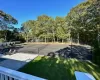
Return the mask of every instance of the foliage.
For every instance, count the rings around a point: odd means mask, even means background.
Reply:
[[[15,18],[8,14],[7,14],[4,12],[0,10],[0,38],[3,38],[5,42],[6,41],[12,40],[9,38],[11,38],[12,32],[8,30],[14,29],[14,26],[13,25],[18,23],[18,22]],[[8,38],[8,36],[9,36],[9,37]]]
[[[25,42],[24,38],[22,36],[19,32],[14,29],[13,31],[7,30],[0,30],[0,42],[4,42],[5,40],[6,37],[6,41],[18,41]]]
[[[100,54],[100,49],[99,45],[100,47],[99,41],[100,43],[100,35],[99,37],[100,33],[100,0],[89,0],[85,2],[80,4],[72,9],[66,17],[66,20],[71,29],[71,32],[72,38],[76,38],[80,40],[78,41],[85,43],[85,44],[89,44],[94,47],[93,56],[93,61],[98,64],[100,64],[100,56],[99,58]],[[79,35],[76,35],[77,34]]]
[[[30,20],[22,24],[23,32],[23,33],[27,35],[24,35],[26,39],[27,42],[29,39],[30,39],[34,41],[36,41],[38,38],[41,42],[41,40],[47,42],[48,41],[52,42],[50,41],[54,42],[57,41],[58,37],[61,42],[62,39],[62,41],[67,39],[67,35],[66,32],[67,28],[65,24],[65,19],[61,17],[57,17],[54,19],[46,15],[40,15],[42,16],[38,16],[37,20]]]
[[[4,38],[0,38],[0,42],[5,42]]]
[[[0,10],[0,28],[3,29],[8,29],[14,26],[11,25],[13,24],[17,24],[19,22],[17,20],[10,15],[5,13],[6,12],[4,12]]]
[[[71,37],[76,36],[78,39],[78,37],[79,36],[75,35],[76,34],[74,33],[79,34],[80,40],[80,42],[83,42],[87,44],[88,42],[88,44],[92,44],[94,38],[95,39],[98,35],[98,31],[100,23],[99,24],[100,18],[99,14],[100,16],[99,10],[100,12],[100,6],[99,8],[100,4],[100,1],[97,2],[96,0],[90,0],[88,1],[87,1],[83,3],[80,4],[72,9],[69,13],[66,18],[66,20],[69,26],[71,26],[72,30],[72,34],[70,35],[74,35]]]
[[[99,65],[100,67],[100,43],[98,43],[97,39],[95,42],[94,40],[93,51],[93,61],[94,63]]]

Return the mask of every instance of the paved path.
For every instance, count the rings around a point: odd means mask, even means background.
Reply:
[[[39,54],[40,55],[46,55],[50,52],[55,52],[68,46],[67,44],[50,44],[45,47],[46,48],[40,49]]]
[[[1,66],[15,70],[17,70],[32,60],[39,55],[35,54],[23,53],[15,53],[17,54],[9,55],[0,55],[0,57],[6,59],[6,60],[0,62],[0,66]]]
[[[38,54],[38,52],[39,52],[39,55],[47,55],[49,52],[55,52],[55,51],[58,51],[59,49],[62,49],[68,46],[67,44],[31,44],[31,45],[24,45],[24,47],[19,49],[18,49],[18,52],[24,52],[24,53],[32,53],[32,54]],[[39,50],[39,51],[38,51]]]

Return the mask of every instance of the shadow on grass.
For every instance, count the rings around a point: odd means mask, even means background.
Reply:
[[[37,57],[37,58],[29,63],[19,70],[19,71],[27,73],[33,75],[44,78],[50,80],[76,80],[75,77],[74,72],[77,71],[87,72],[91,74],[98,80],[100,79],[100,71],[99,67],[89,62],[82,62],[76,59],[67,59],[59,58],[61,59],[55,58],[41,57]]]

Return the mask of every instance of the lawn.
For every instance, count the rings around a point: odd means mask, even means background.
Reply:
[[[24,68],[19,69],[19,71],[23,72],[36,76],[44,78],[50,80],[75,80],[75,78],[74,71],[78,71],[87,72],[91,74],[98,80],[100,79],[100,68],[94,64],[90,62],[82,61],[80,61],[76,59],[66,59],[58,58],[42,57],[39,56],[32,61],[23,67]]]

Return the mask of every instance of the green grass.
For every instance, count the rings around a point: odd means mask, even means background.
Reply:
[[[78,71],[87,72],[91,74],[98,80],[100,79],[100,68],[94,64],[90,62],[82,61],[80,61],[76,59],[61,59],[57,58],[41,57],[39,56],[32,61],[23,67],[24,68],[19,69],[19,71],[23,72],[36,76],[44,78],[50,80],[75,80],[75,78],[74,71]]]

